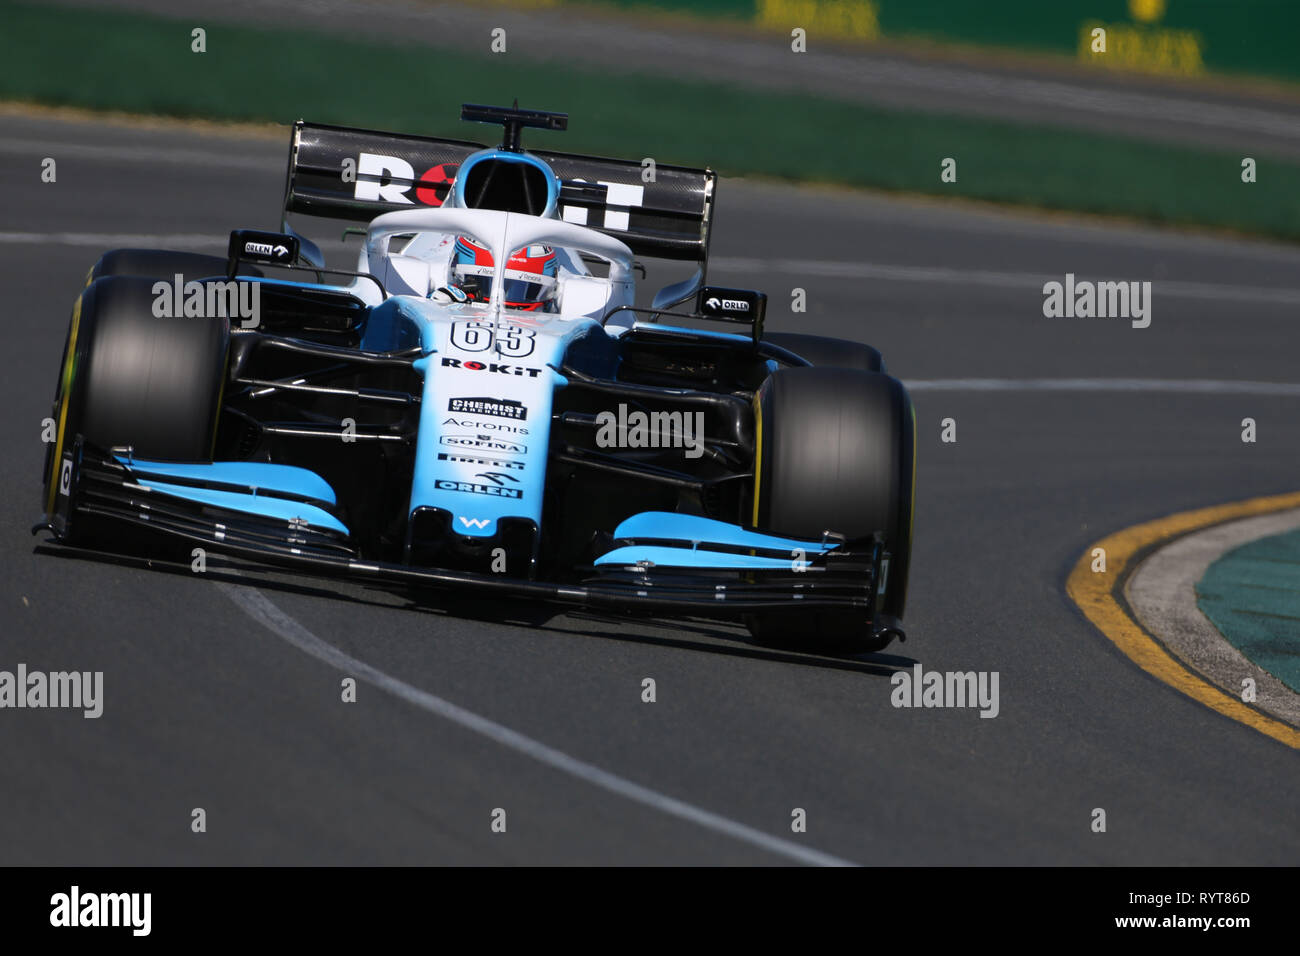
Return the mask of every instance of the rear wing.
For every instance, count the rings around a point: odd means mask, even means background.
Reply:
[[[284,212],[367,222],[383,212],[423,206],[440,207],[460,162],[485,146],[477,143],[298,122],[293,127],[286,185]],[[551,167],[562,183],[557,207],[563,220],[597,229],[626,243],[637,255],[702,263],[706,262],[717,174],[710,170],[660,164],[644,167],[640,162],[536,150],[528,151]]]

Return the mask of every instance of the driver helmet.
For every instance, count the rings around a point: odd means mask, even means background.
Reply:
[[[557,288],[558,261],[554,249],[548,245],[534,244],[516,250],[507,261],[504,277],[503,299],[507,307],[535,311],[551,311]],[[453,260],[452,281],[474,301],[486,302],[490,300],[495,269],[493,257],[486,247],[468,236],[458,236]]]

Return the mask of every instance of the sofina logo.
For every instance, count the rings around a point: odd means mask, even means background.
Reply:
[[[511,454],[525,454],[527,450],[526,446],[485,434],[475,435],[450,435],[444,436],[440,439],[441,443],[449,447],[482,451],[501,452]]]

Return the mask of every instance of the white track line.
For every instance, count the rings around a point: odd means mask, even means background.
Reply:
[[[820,866],[854,866],[850,862],[763,832],[660,793],[575,758],[527,736],[387,674],[322,640],[252,587],[216,582],[216,586],[252,619],[307,654],[379,688],[411,704],[582,781],[651,808],[795,862]]]
[[[36,232],[2,231],[0,235],[0,244],[85,246],[105,249],[137,247],[171,249],[206,248],[225,251],[230,237],[206,234],[94,233],[71,232]],[[321,247],[344,246],[343,241],[326,238],[317,242]]]
[[[715,269],[764,275],[775,273],[814,276],[833,279],[895,281],[928,284],[947,284],[1041,291],[1047,281],[1060,281],[1062,275],[863,262],[835,262],[816,260],[776,260],[715,256],[709,262]],[[0,244],[89,246],[94,247],[225,248],[229,237],[197,234],[108,234],[104,233],[0,231]],[[1247,286],[1160,279],[1152,281],[1152,295],[1215,301],[1300,305],[1300,288]]]
[[[171,234],[167,235],[60,232],[20,232],[6,231],[0,233],[0,243],[28,245],[59,245],[101,247],[105,249],[125,247],[182,248],[226,248],[229,239],[199,234]]]
[[[219,154],[212,151],[181,148],[100,144],[89,144],[57,140],[37,140],[8,139],[0,141],[0,154],[23,155],[61,160],[69,156],[90,159],[142,163],[166,163],[184,165],[188,167],[199,166],[260,171],[268,167],[268,159],[224,151]]]
[[[1062,280],[1063,274],[1015,272],[864,262],[836,262],[817,260],[772,260],[719,256],[713,256],[708,263],[715,269],[764,275],[774,273],[863,280],[897,281],[930,284],[943,283],[959,285],[1034,290],[1041,293],[1045,282]],[[1248,286],[1175,280],[1153,279],[1152,295],[1220,301],[1234,301],[1300,305],[1300,288]],[[1138,275],[1123,278],[1142,279]]]

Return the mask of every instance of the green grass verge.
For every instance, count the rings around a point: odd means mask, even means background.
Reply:
[[[776,94],[635,73],[616,75],[534,62],[513,54],[451,53],[314,32],[205,23],[207,53],[191,53],[191,22],[110,11],[50,9],[0,0],[0,98],[173,116],[287,123],[297,119],[487,140],[494,131],[458,122],[461,102],[508,103],[517,96],[524,106],[566,110],[571,116],[569,133],[528,133],[535,146],[713,167],[725,175],[751,174],[1134,217],[1167,223],[1216,227],[1300,239],[1300,165],[1260,158],[1257,184],[1241,183],[1240,156],[1106,136],[963,118],[869,108],[805,96]],[[942,158],[957,159],[957,183],[940,182]]]
[[[1296,586],[1300,565],[1300,531],[1292,531],[1248,542],[1222,555],[1211,564],[1195,587],[1198,606],[1227,640],[1252,661],[1282,681],[1294,691],[1300,692],[1300,637],[1300,592]]]

